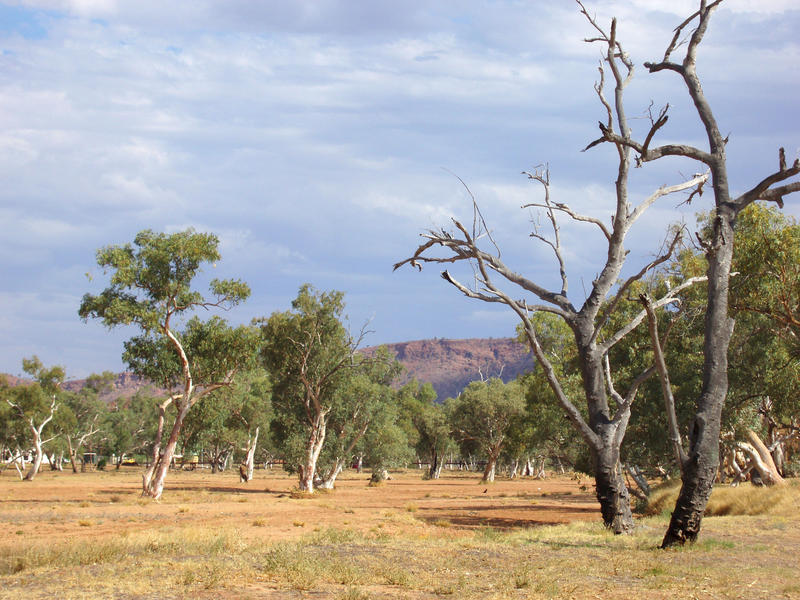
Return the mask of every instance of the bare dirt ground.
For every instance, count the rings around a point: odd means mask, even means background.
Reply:
[[[310,529],[342,526],[365,531],[389,511],[414,513],[415,518],[462,531],[487,526],[505,529],[565,523],[577,520],[598,520],[599,512],[590,481],[561,476],[539,480],[529,479],[502,480],[486,485],[479,483],[480,474],[465,472],[446,472],[439,481],[423,481],[419,470],[393,474],[393,479],[377,487],[368,486],[369,474],[345,473],[338,479],[335,491],[306,497],[296,494],[296,479],[279,470],[257,471],[252,482],[240,483],[236,472],[221,473],[174,471],[169,474],[162,501],[154,502],[140,498],[140,468],[126,467],[120,470],[83,474],[43,472],[32,482],[21,482],[14,472],[5,471],[0,477],[0,541],[11,541],[14,537],[58,539],[99,538],[162,526],[189,527],[201,522],[204,527],[233,522],[244,524],[243,535],[279,540],[299,538]]]
[[[332,493],[296,494],[296,480],[280,471],[257,471],[255,480],[243,485],[234,471],[215,475],[204,471],[170,473],[161,502],[140,498],[140,468],[82,474],[43,472],[34,482],[22,482],[12,470],[0,474],[0,600],[94,600],[239,599],[430,600],[445,598],[488,600],[561,598],[619,600],[638,598],[757,599],[800,598],[800,496],[792,486],[787,510],[779,514],[705,517],[699,543],[671,551],[657,550],[669,517],[662,514],[638,520],[636,529],[630,536],[615,536],[602,527],[591,479],[565,476],[481,484],[477,473],[445,472],[441,481],[423,481],[419,470],[409,470],[380,486],[369,487],[367,474],[345,473]]]

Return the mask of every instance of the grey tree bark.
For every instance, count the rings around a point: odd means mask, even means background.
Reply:
[[[709,149],[705,150],[686,145],[671,144],[650,148],[650,143],[658,131],[667,121],[667,108],[655,119],[643,143],[633,141],[630,137],[618,134],[601,124],[602,137],[591,145],[605,141],[623,145],[636,151],[641,162],[653,161],[666,156],[682,156],[696,160],[706,165],[710,171],[715,207],[713,227],[709,240],[701,240],[707,260],[708,295],[704,337],[703,382],[694,417],[689,428],[688,450],[682,466],[682,487],[661,547],[668,547],[695,541],[719,465],[719,442],[722,410],[728,389],[727,354],[734,323],[728,313],[728,295],[736,217],[743,209],[756,200],[774,201],[782,206],[784,196],[800,190],[800,182],[776,185],[800,173],[800,161],[796,160],[791,167],[787,167],[784,150],[780,148],[778,170],[766,177],[741,196],[733,198],[729,190],[726,156],[727,137],[722,135],[711,107],[702,89],[696,68],[697,50],[707,30],[711,15],[723,0],[700,0],[699,9],[679,25],[660,62],[644,64],[650,73],[665,71],[674,72],[680,76],[698,114],[708,141]],[[681,45],[687,28],[696,22],[695,28],[689,37],[684,58],[680,63],[672,61],[671,55]]]

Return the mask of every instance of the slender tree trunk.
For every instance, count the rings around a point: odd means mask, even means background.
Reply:
[[[78,472],[76,454],[75,448],[73,446],[71,436],[67,434],[66,438],[68,443],[68,450],[70,461],[71,466],[73,473],[77,474]]]
[[[34,454],[32,463],[24,478],[25,481],[32,481],[38,473],[39,469],[40,469],[43,457],[43,452],[40,435],[38,433],[34,435]]]
[[[257,427],[252,438],[253,439],[248,439],[247,453],[245,463],[245,470],[246,477],[245,481],[249,481],[253,479],[254,465],[254,458],[258,440],[260,429],[260,427]]]
[[[324,443],[326,433],[327,419],[327,415],[323,413],[318,413],[314,419],[308,441],[306,445],[306,454],[304,463],[299,473],[299,487],[301,491],[311,494],[314,492],[314,480],[316,472],[316,465]]]
[[[630,465],[630,464],[625,467],[636,485],[645,499],[650,495],[651,489],[644,475],[637,465]]]

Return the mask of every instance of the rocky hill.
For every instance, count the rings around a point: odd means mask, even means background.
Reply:
[[[421,382],[430,382],[436,390],[439,400],[457,396],[469,382],[483,378],[499,377],[506,382],[533,368],[533,360],[527,349],[511,338],[494,338],[490,339],[432,339],[404,342],[385,345],[406,369],[400,384],[415,378]],[[119,373],[115,379],[111,391],[100,397],[110,402],[122,397],[129,397],[142,388],[150,387],[152,392],[156,392],[154,386],[130,373]],[[85,380],[72,380],[64,383],[64,390],[77,391],[83,387]],[[24,384],[26,380],[8,375],[8,382],[12,385]],[[370,355],[377,347],[368,347],[362,351]]]
[[[498,377],[505,381],[509,381],[533,368],[533,359],[527,349],[512,338],[492,338],[490,339],[431,339],[390,344],[385,345],[406,369],[403,382],[415,378],[421,382],[430,382],[436,390],[439,400],[457,396],[471,381],[494,377]],[[367,348],[364,352],[372,352],[375,348]]]

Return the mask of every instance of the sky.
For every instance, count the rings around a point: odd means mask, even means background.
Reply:
[[[555,288],[559,277],[551,250],[528,235],[543,218],[520,206],[541,200],[541,191],[520,172],[549,165],[553,199],[604,219],[612,212],[615,171],[614,149],[608,145],[580,152],[596,135],[604,112],[594,92],[601,47],[582,41],[594,31],[572,1],[294,0],[137,0],[0,0],[0,372],[20,374],[22,358],[37,355],[48,365],[64,365],[70,379],[105,370],[122,371],[122,342],[136,333],[132,328],[106,329],[97,321],[82,322],[76,313],[83,293],[99,293],[109,281],[94,257],[100,247],[129,243],[143,228],[172,233],[190,227],[218,235],[222,260],[204,270],[200,284],[212,277],[243,279],[254,291],[246,303],[222,315],[237,324],[287,309],[302,283],[345,292],[350,325],[355,332],[368,322],[367,345],[431,338],[505,337],[514,334],[515,318],[509,309],[466,299],[439,277],[437,266],[392,271],[393,264],[412,255],[426,229],[449,225],[451,216],[471,223],[472,203],[459,177],[475,196],[506,261],[529,278]],[[799,156],[800,12],[796,0],[728,0],[716,11],[698,57],[698,71],[723,131],[730,134],[728,157],[733,192],[742,192],[776,168],[779,145],[791,160]],[[648,74],[641,64],[661,57],[675,27],[699,5],[691,0],[585,0],[603,27],[618,17],[618,36],[637,67],[625,101],[634,131],[646,130],[648,107],[670,104],[670,119],[657,141],[704,144],[703,131],[674,73]],[[685,207],[685,196],[661,199],[629,234],[627,272],[634,272],[655,255],[671,222],[695,223],[694,211],[709,209],[708,196]],[[595,226],[561,222],[572,302],[580,302],[604,255],[604,243]],[[634,202],[663,184],[674,184],[701,170],[698,165],[672,158],[635,170],[631,183]],[[799,197],[787,203],[789,214],[800,215]],[[452,273],[468,281],[470,272],[455,266]]]

